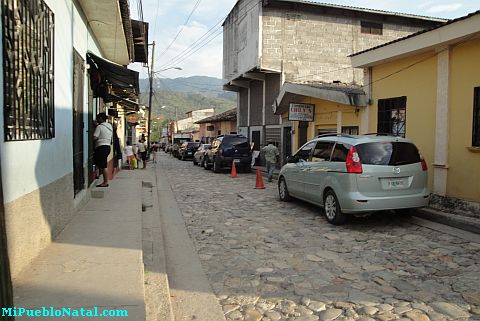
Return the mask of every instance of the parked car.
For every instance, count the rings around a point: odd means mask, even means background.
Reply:
[[[331,223],[337,225],[346,222],[347,214],[358,213],[365,213],[383,210],[395,210],[406,215],[411,209],[427,206],[429,195],[427,184],[427,165],[417,148],[411,141],[398,137],[374,135],[348,136],[349,135],[321,135],[302,146],[294,155],[287,158],[287,164],[283,166],[279,174],[278,188],[280,199],[287,202],[293,196],[324,208],[326,219]]]
[[[194,153],[193,162],[194,165],[198,165],[202,167],[204,166],[205,154],[207,150],[211,147],[211,144],[200,144],[200,145],[196,152]]]
[[[204,168],[208,170],[211,166],[216,174],[224,168],[231,168],[234,161],[238,170],[250,171],[251,165],[252,154],[248,138],[242,135],[220,135],[212,143],[211,148],[207,150],[205,157]]]
[[[171,152],[172,146],[172,144],[170,143],[166,143],[164,150],[165,153],[167,153]]]
[[[185,142],[179,147],[178,154],[178,159],[185,160],[189,159],[193,159],[193,156],[200,144],[199,142]]]

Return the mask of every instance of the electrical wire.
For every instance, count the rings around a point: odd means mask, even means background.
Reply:
[[[190,45],[179,54],[172,58],[166,63],[162,65],[160,69],[163,69],[168,66],[168,67],[173,66],[178,63],[185,60],[183,57],[190,57],[193,53],[198,51],[197,48],[202,48],[205,46],[205,42],[210,42],[214,39],[208,39],[216,32],[223,27],[222,25],[218,26],[218,25],[223,23],[230,13],[220,19],[216,24],[215,24],[205,33],[198,39]],[[247,7],[245,11],[239,16],[232,21],[235,23],[239,20],[243,19],[249,12],[261,5],[261,2],[255,2],[249,7]],[[204,39],[203,39],[209,33],[211,34]],[[215,38],[219,36],[217,33],[214,37]]]
[[[159,60],[171,47],[175,42],[179,35],[180,35],[184,28],[188,23],[194,12],[195,12],[201,1],[202,0],[197,0],[192,10],[187,18],[185,22],[175,36],[171,42],[167,47],[158,57]]]

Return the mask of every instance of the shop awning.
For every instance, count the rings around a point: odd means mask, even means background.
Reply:
[[[359,86],[340,84],[312,83],[298,84],[300,83],[285,83],[274,103],[274,114],[279,115],[288,111],[290,103],[297,103],[301,102],[306,98],[310,97],[356,107],[363,107],[367,106],[367,98],[363,89]]]
[[[115,102],[127,99],[134,100],[138,99],[139,91],[139,73],[99,57],[89,52],[87,55],[87,62],[90,67],[89,71],[90,75],[90,83],[95,97],[99,97],[103,98],[105,102]]]

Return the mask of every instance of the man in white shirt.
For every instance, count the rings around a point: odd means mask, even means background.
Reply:
[[[107,159],[110,152],[110,147],[112,142],[113,130],[112,125],[107,122],[108,116],[104,113],[99,113],[96,118],[98,124],[94,131],[93,138],[95,143],[94,160],[94,164],[99,168],[103,175],[103,183],[96,186],[98,187],[109,187],[108,182]]]

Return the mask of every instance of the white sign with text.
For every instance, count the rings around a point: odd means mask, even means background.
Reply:
[[[315,105],[311,104],[291,103],[290,102],[289,111],[289,120],[292,121],[305,121],[310,122],[314,120],[314,110]]]

